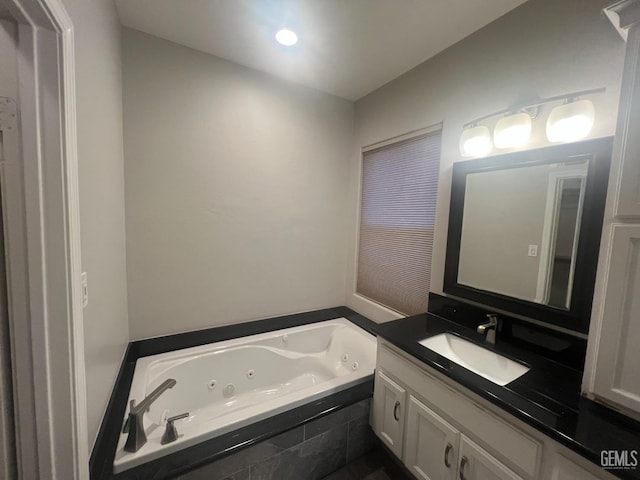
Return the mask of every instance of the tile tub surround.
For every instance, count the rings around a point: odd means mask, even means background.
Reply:
[[[91,456],[90,471],[92,480],[162,478],[170,478],[204,463],[229,454],[239,448],[253,444],[291,429],[328,412],[371,397],[373,389],[373,378],[361,384],[281,414],[162,458],[118,475],[112,473],[113,460],[136,361],[139,357],[276,330],[343,317],[375,335],[379,325],[345,307],[327,309],[228,326],[149,339],[130,343],[124,360]]]
[[[497,337],[496,345],[492,347],[484,343],[484,338],[473,329],[432,314],[424,314],[381,324],[377,335],[470,391],[478,395],[533,427],[599,466],[601,450],[640,450],[640,422],[634,420],[585,398],[580,395],[582,371],[568,367],[531,351],[509,343],[508,339]],[[454,332],[500,354],[527,364],[532,369],[506,386],[500,386],[463,368],[420,345],[417,341],[444,332]],[[640,479],[640,469],[630,470],[609,470],[613,475],[625,479]]]
[[[377,440],[368,425],[370,406],[370,398],[319,417],[305,424],[244,449],[217,461],[212,462],[180,476],[175,480],[225,480],[230,479],[275,480],[294,479],[319,480],[343,467],[348,463],[370,451],[378,445]]]

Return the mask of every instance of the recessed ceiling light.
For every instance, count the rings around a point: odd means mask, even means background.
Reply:
[[[275,36],[276,40],[281,44],[285,46],[291,46],[296,44],[298,40],[297,34],[291,30],[287,28],[283,28],[278,30]]]

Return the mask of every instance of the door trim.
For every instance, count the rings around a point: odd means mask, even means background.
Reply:
[[[83,318],[80,278],[81,267],[80,231],[75,93],[74,34],[72,22],[60,0],[7,0],[8,6],[18,25],[18,69],[20,81],[18,152],[12,162],[6,162],[2,179],[6,192],[7,262],[16,422],[19,478],[88,480],[88,449]]]

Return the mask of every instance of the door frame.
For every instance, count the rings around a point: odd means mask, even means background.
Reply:
[[[81,274],[80,228],[75,93],[74,39],[73,26],[61,0],[5,0],[18,25],[17,53],[20,86],[18,120],[19,135],[14,136],[13,157],[5,159],[1,177],[5,215],[7,269],[15,415],[17,439],[16,448],[19,478],[81,480],[89,478],[85,363]]]
[[[545,205],[545,212],[540,252],[535,302],[546,304],[549,300],[553,261],[555,250],[555,244],[557,236],[557,225],[560,206],[562,180],[577,179],[581,180],[580,192],[576,223],[574,231],[574,240],[567,296],[570,300],[573,286],[573,276],[575,268],[576,255],[578,244],[577,239],[579,235],[585,195],[587,173],[585,168],[580,167],[576,168],[570,167],[557,172],[550,173],[548,177],[547,193]]]

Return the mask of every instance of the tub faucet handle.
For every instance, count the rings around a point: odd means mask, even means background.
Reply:
[[[178,433],[176,428],[174,422],[181,419],[186,418],[190,415],[187,411],[186,413],[181,414],[168,418],[166,422],[166,428],[161,440],[161,444],[164,445],[170,443],[178,439]]]

